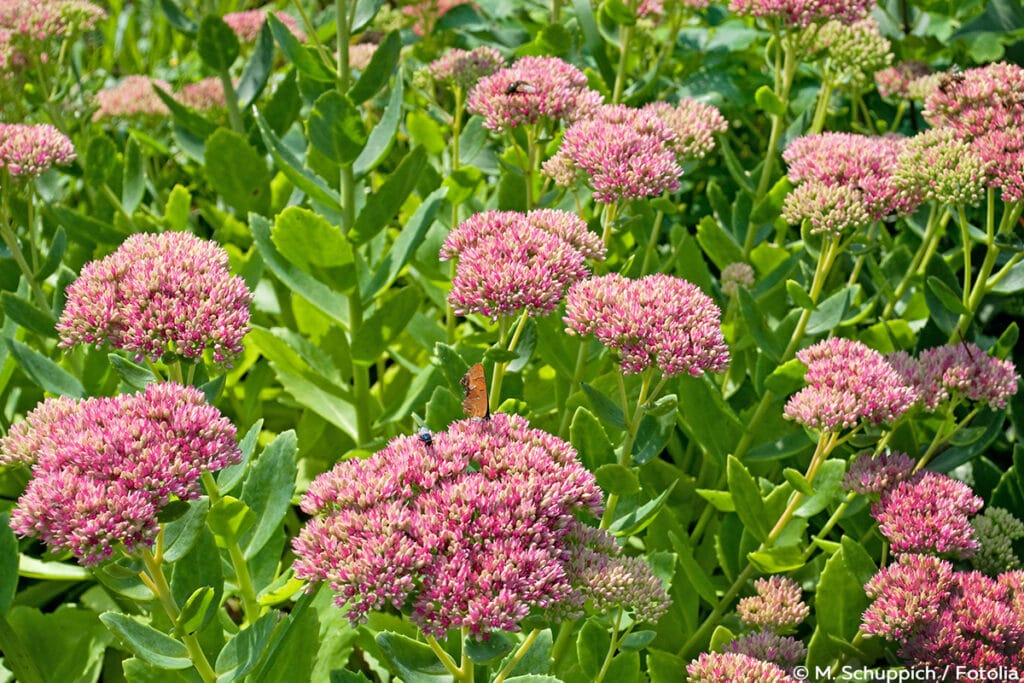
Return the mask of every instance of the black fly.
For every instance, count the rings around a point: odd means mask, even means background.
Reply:
[[[509,84],[504,91],[505,95],[509,95],[536,92],[536,87],[522,80],[518,80]]]

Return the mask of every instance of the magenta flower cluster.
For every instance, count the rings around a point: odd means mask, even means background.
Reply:
[[[11,526],[18,534],[40,538],[52,552],[69,551],[88,566],[110,557],[121,545],[128,554],[153,543],[158,531],[157,513],[173,499],[188,500],[199,496],[198,479],[203,471],[216,471],[241,460],[233,426],[197,389],[171,383],[151,384],[142,393],[78,401],[67,398],[48,399],[31,412],[0,441],[0,465],[20,463],[32,467],[32,478],[12,513]]]
[[[916,461],[903,452],[886,451],[873,456],[869,453],[861,453],[850,464],[844,478],[843,485],[845,489],[864,495],[879,494],[899,482],[910,477],[913,473]]]
[[[491,317],[510,315],[523,310],[532,315],[547,314],[559,305],[565,295],[566,288],[585,277],[589,272],[584,259],[604,259],[605,249],[599,236],[589,231],[585,222],[573,213],[551,209],[540,209],[525,214],[511,211],[486,211],[471,216],[448,235],[440,251],[441,260],[459,259],[448,300],[458,314],[477,313]]]
[[[729,652],[705,652],[688,664],[686,669],[689,683],[783,683],[799,683],[799,680],[791,676],[781,667],[773,663],[744,654]]]
[[[543,169],[560,186],[573,186],[581,180],[593,187],[595,200],[608,203],[659,195],[679,189],[682,169],[676,159],[674,144],[676,133],[653,110],[629,108],[623,105],[602,105],[590,116],[575,122],[566,131],[558,152],[544,164]]]
[[[878,522],[881,533],[887,538],[894,553],[925,553],[963,557],[971,556],[979,546],[969,516],[981,509],[984,500],[974,494],[970,487],[945,475],[933,472],[922,472],[912,478],[897,482],[882,491],[880,499],[872,505],[871,514]]]
[[[860,192],[872,220],[879,220],[892,215],[901,215],[913,212],[920,203],[920,198],[903,191],[894,178],[893,173],[906,139],[896,136],[870,136],[847,133],[829,133],[805,135],[793,140],[782,154],[789,167],[788,176],[795,183],[818,183],[827,187],[844,186]]]
[[[864,17],[875,4],[874,0],[731,0],[729,8],[738,14],[757,17],[780,23],[782,28],[798,29],[833,19],[849,23]]]
[[[937,411],[942,404],[951,400],[964,400],[986,404],[999,408],[1005,407],[1009,398],[1017,392],[1020,378],[1012,361],[992,357],[973,343],[959,342],[929,349],[921,352],[916,360],[904,351],[894,352],[887,357],[890,363],[910,386],[915,388],[920,403],[928,413]]]
[[[510,66],[480,79],[470,92],[467,103],[469,112],[484,116],[484,126],[490,130],[501,131],[527,124],[542,122],[556,123],[562,121],[571,121],[589,116],[602,102],[601,94],[588,88],[586,76],[576,67],[555,57],[528,57],[520,59]]]
[[[1024,572],[1008,572],[994,578],[975,572],[956,571],[948,561],[927,555],[907,554],[876,574],[864,588],[873,601],[863,615],[861,630],[868,635],[900,643],[899,656],[912,665],[937,667],[960,666],[976,670],[997,670],[1001,667],[1016,669],[1024,668]]]
[[[496,72],[504,66],[504,58],[494,47],[482,46],[471,50],[451,49],[438,59],[431,62],[428,68],[430,75],[439,82],[465,90],[472,88],[480,79]]]
[[[222,17],[224,22],[232,29],[242,43],[254,43],[257,39],[264,24],[267,20],[268,13],[264,10],[255,9],[244,11],[228,13]],[[305,42],[307,37],[298,24],[295,18],[288,14],[281,12],[274,12],[274,16],[284,24],[298,41]]]
[[[36,177],[54,166],[70,164],[76,157],[74,146],[68,137],[50,124],[18,124],[0,123],[0,168],[15,177]]]
[[[990,165],[990,185],[1001,188],[1004,201],[1018,201],[1024,197],[1024,104],[1019,95],[1024,85],[1024,68],[1013,64],[997,63],[969,70],[955,76],[947,74],[939,79],[926,100],[924,114],[930,124],[938,128],[948,128],[954,131],[956,136],[971,144],[983,160]]]
[[[79,277],[66,289],[67,301],[57,326],[63,348],[84,344],[103,345],[130,352],[139,359],[159,360],[166,351],[190,359],[200,358],[209,350],[215,363],[228,364],[242,352],[242,340],[249,328],[249,306],[253,296],[242,279],[229,273],[227,253],[218,245],[183,231],[158,234],[138,234],[128,237],[113,254],[85,265]]]
[[[603,344],[618,351],[623,373],[635,374],[655,365],[666,377],[686,373],[697,377],[706,371],[721,372],[729,363],[729,354],[720,326],[721,311],[712,300],[695,285],[683,279],[663,274],[650,275],[634,281],[616,273],[581,281],[571,287],[566,298],[566,333],[580,335],[593,334]]]
[[[784,409],[784,416],[814,430],[828,432],[854,427],[863,421],[873,424],[891,422],[901,416],[917,400],[917,394],[901,377],[881,354],[860,342],[839,338],[829,338],[797,352],[797,358],[807,366],[805,380],[809,385],[790,398]]]
[[[125,117],[160,117],[169,115],[169,110],[166,105],[158,96],[154,89],[154,85],[167,93],[173,92],[170,84],[165,81],[141,75],[129,75],[115,85],[102,89],[96,93],[96,102],[97,108],[93,115],[93,121],[100,121],[108,118]]]
[[[600,513],[602,497],[593,476],[579,462],[570,444],[530,426],[524,418],[499,413],[488,420],[469,419],[453,423],[447,431],[434,434],[429,445],[416,436],[399,437],[369,459],[344,461],[315,480],[302,499],[302,510],[313,516],[294,541],[296,577],[328,583],[354,623],[371,611],[390,606],[409,609],[413,621],[428,635],[441,636],[452,627],[461,627],[480,637],[494,630],[518,630],[520,621],[534,608],[546,609],[568,601],[579,603],[572,584],[570,534],[578,527],[577,512]]]

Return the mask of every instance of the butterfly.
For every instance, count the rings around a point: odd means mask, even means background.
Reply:
[[[490,415],[485,374],[482,363],[475,363],[469,370],[460,382],[465,392],[465,397],[463,401],[463,410],[467,416],[479,419],[489,419]]]

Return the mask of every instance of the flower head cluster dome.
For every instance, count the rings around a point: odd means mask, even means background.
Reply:
[[[77,401],[66,398],[48,399],[31,412],[0,441],[0,464],[21,463],[32,467],[33,476],[12,514],[11,525],[18,534],[38,537],[54,552],[69,551],[86,564],[94,564],[111,556],[118,545],[123,544],[129,553],[154,541],[158,530],[157,514],[172,498],[189,499],[197,497],[200,473],[219,470],[240,460],[234,426],[195,389],[171,383],[151,384],[142,393]]]
[[[807,654],[807,648],[802,642],[791,636],[783,636],[771,630],[751,632],[726,644],[722,651],[746,655],[756,659],[776,664],[789,674],[796,665],[804,661]]]
[[[199,111],[207,111],[226,107],[226,100],[222,81],[217,77],[210,77],[185,85],[176,95],[176,99],[183,104]]]
[[[40,42],[53,38],[59,39],[68,37],[74,33],[92,30],[100,20],[106,17],[106,12],[98,6],[86,0],[4,0],[0,5],[0,33],[7,33],[19,47],[26,48],[26,41]]]
[[[704,158],[716,145],[714,135],[728,131],[729,124],[716,107],[693,99],[685,98],[675,105],[663,101],[653,102],[644,106],[643,109],[652,112],[668,125],[674,134],[674,138],[668,142],[680,160]]]
[[[797,358],[807,366],[805,380],[809,385],[790,398],[784,409],[784,416],[812,429],[820,431],[834,431],[852,427],[863,421],[875,424],[892,421],[904,413],[917,398],[916,392],[906,383],[881,354],[858,342],[840,338],[830,338],[797,352]]]
[[[819,181],[811,181],[799,185],[787,194],[783,202],[781,217],[792,225],[802,225],[806,222],[812,234],[823,234],[833,237],[838,237],[870,225],[873,220],[863,192],[857,188],[849,185],[832,185]]]
[[[810,612],[809,607],[802,601],[802,592],[798,583],[790,578],[778,575],[759,579],[754,582],[757,594],[740,600],[737,606],[737,614],[746,625],[776,632],[785,632],[793,629],[805,620]]]
[[[433,434],[430,445],[416,436],[399,437],[369,459],[345,461],[315,480],[302,500],[302,509],[313,517],[294,541],[297,577],[328,583],[354,623],[371,610],[391,605],[411,609],[411,619],[427,634],[439,636],[454,627],[463,627],[480,637],[494,630],[516,630],[532,608],[552,608],[568,600],[580,603],[572,584],[570,534],[578,527],[577,512],[599,513],[602,496],[592,474],[582,467],[569,443],[530,427],[522,417],[498,414],[487,420],[470,419],[453,423],[447,431]]]
[[[37,176],[56,165],[65,165],[71,163],[76,157],[74,146],[68,137],[50,124],[16,124],[0,123],[0,168],[4,169],[12,176]]]
[[[532,314],[546,314],[559,305],[568,286],[588,275],[585,258],[604,259],[605,249],[598,236],[589,232],[585,223],[575,214],[560,210],[543,209],[525,213],[506,211],[488,211],[473,215],[449,234],[440,252],[442,260],[459,258],[449,300],[458,314],[477,313],[493,317],[512,314],[525,309]]]
[[[804,28],[812,24],[824,22],[833,19],[848,23],[864,18],[874,4],[873,0],[731,0],[730,9],[738,14],[763,18],[780,23],[787,28]]]
[[[129,75],[116,85],[102,89],[96,95],[97,109],[93,115],[93,120],[98,121],[110,118],[148,117],[161,117],[169,115],[169,110],[154,90],[154,85],[169,94],[172,90],[170,84],[164,81],[141,75]]]
[[[967,557],[979,547],[968,516],[982,508],[983,502],[966,484],[936,472],[924,472],[910,479],[898,482],[883,491],[880,500],[872,506],[872,515],[879,523],[880,532],[889,540],[893,553],[928,553]]]
[[[744,654],[729,652],[709,652],[704,653],[687,665],[688,682],[693,683],[736,683],[741,681],[745,683],[798,683],[798,679],[794,678],[778,665]]]
[[[234,32],[242,43],[254,43],[257,39],[264,24],[267,20],[268,12],[258,9],[230,13],[223,16],[223,20]],[[305,42],[307,38],[305,34],[301,29],[294,17],[282,12],[275,12],[274,16],[283,23],[300,42]]]
[[[599,93],[588,88],[586,76],[578,68],[555,57],[523,57],[510,66],[480,79],[468,95],[468,110],[485,118],[484,126],[490,130],[500,131],[544,120],[550,122],[571,121],[588,116],[600,105],[602,99]]]
[[[675,148],[676,132],[651,109],[632,109],[623,105],[603,105],[592,116],[575,122],[567,130],[557,153],[543,165],[544,172],[555,179],[557,185],[572,186],[581,181],[592,186],[596,201],[607,203],[659,195],[679,188],[682,169],[677,160]]]
[[[977,572],[955,571],[950,563],[930,555],[906,554],[876,574],[864,589],[873,601],[863,615],[861,630],[868,635],[900,643],[899,654],[909,665],[940,667],[959,666],[980,670],[996,670],[1000,667],[1019,669],[1024,666],[1024,573],[1017,571],[991,578]]]
[[[971,521],[979,546],[971,561],[976,569],[990,575],[994,575],[1007,570],[1020,569],[1022,565],[1013,548],[1013,542],[1024,537],[1024,523],[1009,511],[999,507],[987,507],[983,515],[975,516]]]
[[[913,211],[920,203],[919,198],[907,196],[896,183],[893,173],[905,139],[895,136],[869,136],[846,133],[823,133],[803,136],[793,140],[782,155],[789,166],[788,176],[794,183],[817,182],[829,186],[843,186],[855,189],[861,193],[873,220],[878,220],[891,215],[902,215]]]
[[[921,352],[916,360],[905,352],[896,352],[888,356],[890,363],[900,374],[906,382],[915,388],[919,401],[927,411],[934,412],[945,402],[953,398],[987,404],[997,408],[1005,407],[1009,398],[1016,394],[1020,378],[1012,361],[996,358],[988,354],[973,343],[962,342],[932,348]]]
[[[696,377],[706,371],[720,372],[728,365],[729,356],[720,325],[721,310],[695,285],[677,277],[659,274],[631,280],[616,273],[577,282],[567,294],[565,322],[568,334],[593,335],[605,345],[618,351],[623,371],[634,374],[654,365],[666,376],[687,373]]]
[[[182,231],[158,234],[138,234],[130,236],[112,255],[86,264],[79,277],[67,288],[67,302],[57,326],[64,348],[80,344],[105,345],[156,361],[168,350],[189,359],[201,358],[208,349],[216,363],[229,363],[242,352],[242,339],[248,331],[251,293],[242,279],[228,273],[226,252],[216,244]]]
[[[852,461],[842,483],[846,489],[864,495],[876,494],[881,493],[900,481],[907,479],[912,475],[916,462],[905,453],[886,451],[873,456],[869,453],[861,453]]]
[[[471,50],[451,49],[438,59],[430,63],[428,69],[431,76],[439,82],[466,90],[473,87],[480,79],[496,72],[504,66],[504,57],[495,49],[488,46],[482,46]]]
[[[813,50],[827,54],[830,74],[836,83],[853,85],[859,88],[867,84],[874,73],[889,64],[892,59],[891,44],[882,34],[878,22],[869,16],[856,21],[832,20],[824,24],[815,34]]]
[[[910,90],[910,84],[918,79],[931,74],[931,67],[926,63],[914,61],[905,61],[878,71],[874,75],[876,86],[880,95],[887,98],[908,100],[912,98]]]
[[[897,166],[894,174],[897,184],[910,196],[952,205],[975,204],[982,199],[990,179],[989,169],[992,164],[985,160],[974,146],[958,136],[956,132],[948,128],[931,129],[908,139],[897,161]]]

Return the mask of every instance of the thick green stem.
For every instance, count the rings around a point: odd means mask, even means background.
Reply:
[[[600,669],[593,683],[602,683],[606,676],[616,653],[623,639],[631,629],[627,629],[626,633],[620,636],[620,628],[622,616],[622,608],[616,611],[616,617],[613,623],[613,628],[612,635],[607,652]]]
[[[833,86],[828,79],[824,80],[820,89],[817,104],[808,134],[814,134],[821,133],[824,127],[825,122],[833,90]]]
[[[626,67],[628,59],[629,50],[632,37],[633,27],[629,26],[622,26],[620,29],[620,56],[613,88],[612,99],[612,103],[615,104],[620,102],[624,87]]]
[[[927,264],[950,217],[950,213],[934,203],[931,207],[923,238],[907,270],[894,291],[893,298],[888,302],[881,315],[882,321],[890,318],[894,311],[895,307],[902,298],[914,277],[920,274],[920,269]]]
[[[16,236],[11,229],[6,214],[0,221],[0,229],[3,239],[27,282],[39,307],[45,311],[50,310],[44,293],[27,262],[21,249]]]
[[[602,217],[603,227],[602,236],[602,240],[606,247],[609,245],[613,225],[615,221],[618,209],[618,205],[614,203],[610,203],[605,205]]]
[[[628,403],[623,374],[621,368],[617,374],[625,424],[625,436],[622,448],[618,460],[620,465],[631,467],[633,463],[632,451],[636,438],[640,422],[645,411],[653,375],[653,367],[648,367],[643,373],[641,379],[641,386],[635,409],[631,417]],[[601,522],[601,528],[607,529],[614,520],[614,516],[619,498],[617,494],[611,493],[608,498],[606,506]],[[652,398],[664,385],[664,380],[657,385]]]
[[[510,352],[515,350],[528,319],[528,311],[524,310],[513,333],[506,347],[506,341],[510,319],[503,317],[500,322],[500,345],[506,348]],[[490,390],[489,403],[491,412],[495,412],[499,406],[503,380],[508,362],[499,361],[495,363]]]
[[[572,378],[568,389],[566,406],[563,406],[561,422],[558,431],[558,435],[563,439],[567,438],[573,413],[568,409],[568,400],[581,384],[582,378],[587,356],[587,349],[588,345],[586,340],[581,339],[576,362]]]
[[[371,402],[369,376],[369,366],[359,363],[352,363],[353,381],[354,406],[356,412],[357,444],[367,444],[371,437],[370,408]],[[354,341],[357,337],[363,322],[363,307],[360,294],[357,290],[348,296],[349,310],[349,324],[350,342]]]
[[[338,53],[337,74],[337,89],[343,94],[347,92],[350,86],[351,72],[349,57],[350,28],[351,24],[349,0],[336,0],[335,7],[336,29],[336,48]]]
[[[233,131],[241,135],[245,135],[245,128],[243,118],[240,109],[237,93],[232,82],[228,69],[224,68],[218,71],[218,76],[223,88],[228,115],[230,125]]]
[[[526,167],[524,171],[526,186],[526,207],[528,211],[535,208],[537,200],[535,188],[535,180],[537,173],[539,161],[539,146],[537,143],[537,133],[534,126],[526,126],[527,146],[527,154]]]
[[[497,674],[491,683],[503,683],[508,676],[534,643],[542,630],[535,627],[526,637],[509,660]]]
[[[426,639],[428,645],[452,676],[455,682],[460,683],[472,683],[472,679],[466,679],[458,664],[441,646],[433,636],[427,636]]]
[[[659,210],[656,214],[647,243],[641,268],[641,275],[646,275],[655,252],[660,235],[661,227],[664,217],[664,212]]]
[[[452,147],[450,167],[453,173],[459,169],[461,164],[460,155],[460,138],[461,134],[463,101],[464,93],[462,87],[454,86],[454,112],[452,126]],[[455,321],[456,315],[452,304],[447,302],[445,313],[446,341],[450,345],[455,344]],[[459,221],[459,203],[452,202],[452,208],[451,229],[455,229]],[[454,260],[450,264],[449,280],[454,280],[456,272],[456,264]]]
[[[963,204],[957,205],[957,212],[961,233],[963,255],[964,273],[963,277],[964,279],[962,301],[965,307],[969,305],[971,292],[972,274],[971,241],[966,214]]]
[[[254,586],[244,554],[236,540],[228,545],[228,551],[235,574],[239,596],[242,600],[243,610],[247,623],[252,624],[259,618],[261,610],[256,594]],[[211,506],[221,499],[221,493],[214,477],[210,472],[204,471],[201,475],[202,482],[209,498]]]
[[[141,558],[146,569],[140,576],[149,587],[153,591],[168,617],[172,622],[176,622],[180,612],[174,600],[169,584],[163,571],[160,559],[152,554],[148,548],[143,548],[141,552]],[[213,683],[217,680],[217,676],[194,634],[186,634],[181,637],[196,670],[205,683]]]
[[[572,636],[575,634],[576,620],[572,620],[561,623],[559,631],[551,650],[551,672],[557,671],[557,670],[562,659],[573,641]]]

